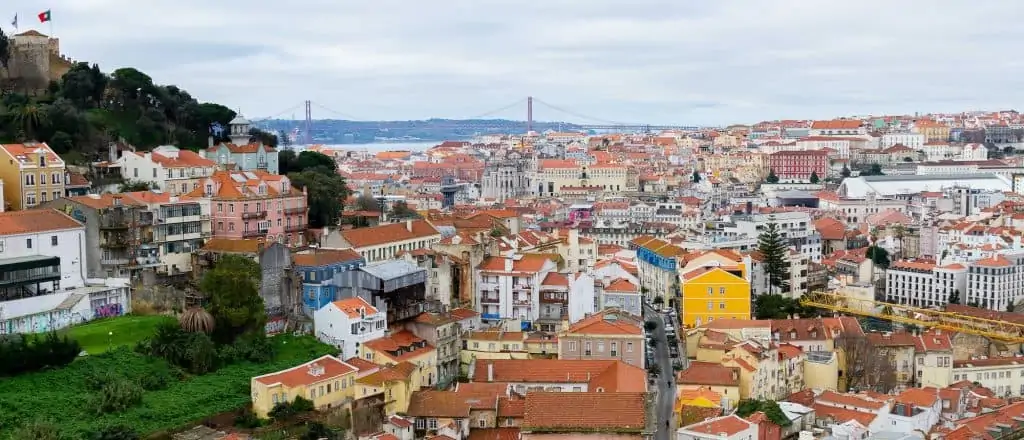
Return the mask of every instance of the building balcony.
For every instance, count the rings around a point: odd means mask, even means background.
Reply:
[[[106,266],[119,266],[128,265],[130,260],[126,257],[124,258],[105,258],[101,259],[101,265]]]
[[[480,300],[481,304],[499,304],[501,299],[497,296],[482,296]]]
[[[522,291],[528,291],[532,290],[532,286],[531,286],[524,284],[517,284],[513,286],[513,290]]]
[[[539,298],[541,303],[558,303],[563,304],[567,303],[567,293],[561,293],[541,292]]]
[[[128,229],[131,224],[131,219],[124,217],[101,217],[99,223],[99,229],[104,230],[119,230]]]
[[[289,233],[294,232],[298,232],[306,230],[308,228],[307,225],[299,224],[297,225],[289,225],[284,227],[284,231]]]
[[[286,208],[283,210],[285,215],[303,214],[307,212],[307,207],[293,207],[291,208]]]
[[[532,300],[528,299],[518,299],[512,301],[513,305],[518,306],[531,306],[532,304]]]
[[[254,230],[246,230],[242,232],[242,237],[247,238],[252,238],[257,237],[264,236],[269,232],[267,230],[252,229]]]
[[[202,220],[202,216],[198,215],[189,215],[185,216],[180,216],[166,217],[162,219],[163,223],[170,224],[185,223],[194,222],[198,222]]]
[[[266,211],[258,211],[254,212],[242,212],[242,219],[261,219],[266,217],[267,213]]]
[[[30,284],[57,281],[61,280],[60,257],[38,256],[8,258],[0,260],[0,288],[13,287]]]
[[[109,234],[101,238],[100,245],[101,247],[110,248],[126,248],[131,244],[132,240],[128,235],[124,234]]]

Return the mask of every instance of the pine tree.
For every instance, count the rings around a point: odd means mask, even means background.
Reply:
[[[779,177],[775,174],[774,169],[771,169],[768,176],[767,175],[766,181],[767,183],[774,184],[779,182]]]
[[[691,181],[694,183],[698,183],[702,180],[701,179],[700,173],[696,170],[694,170],[691,177]]]
[[[769,288],[771,292],[771,286],[779,288],[781,292],[788,292],[790,276],[788,261],[788,247],[784,239],[781,235],[778,226],[771,217],[765,231],[759,236],[758,243],[758,249],[763,258],[764,273],[769,278]]]
[[[960,294],[959,290],[954,290],[949,296],[947,303],[950,304],[960,304]]]
[[[812,184],[816,184],[819,183],[820,179],[816,172],[817,171],[812,171],[812,173],[809,178],[809,182]]]

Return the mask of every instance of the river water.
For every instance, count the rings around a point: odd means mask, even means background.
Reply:
[[[423,142],[406,142],[384,143],[354,144],[323,145],[323,148],[327,149],[347,151],[365,151],[369,152],[398,151],[405,151],[422,152],[442,143],[441,141],[425,141]],[[297,151],[301,151],[305,149],[306,145],[294,145],[290,147]]]

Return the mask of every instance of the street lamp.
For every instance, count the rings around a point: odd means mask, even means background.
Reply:
[[[108,351],[111,349],[112,345],[112,337],[113,333],[114,332],[110,331],[108,333]]]

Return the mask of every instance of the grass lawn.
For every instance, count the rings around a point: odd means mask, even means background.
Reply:
[[[145,392],[142,403],[121,413],[97,414],[91,400],[96,393],[87,386],[86,379],[95,371],[111,371],[130,378],[138,378],[156,369],[167,368],[163,360],[142,356],[125,347],[102,354],[86,357],[63,368],[13,377],[0,380],[0,439],[7,439],[9,433],[18,427],[33,420],[49,421],[75,438],[102,427],[120,424],[129,426],[144,434],[148,434],[182,427],[216,414],[241,408],[250,402],[250,377],[280,370],[335,351],[331,347],[320,343],[311,337],[295,337],[288,334],[271,338],[277,350],[274,360],[264,364],[256,364],[245,362],[229,365],[207,375],[191,377],[172,383],[167,389]]]
[[[175,318],[161,315],[152,315],[146,316],[129,315],[93,321],[69,328],[61,332],[78,341],[84,350],[91,355],[99,354],[121,346],[131,347],[141,340],[151,336],[159,324]]]

